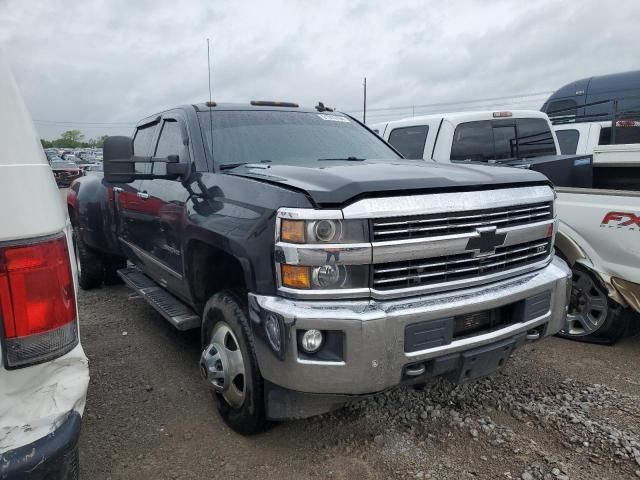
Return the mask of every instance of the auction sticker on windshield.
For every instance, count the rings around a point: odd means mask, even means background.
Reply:
[[[334,115],[318,114],[317,114],[321,119],[331,121],[335,121],[349,123],[351,122],[346,118],[341,116]]]

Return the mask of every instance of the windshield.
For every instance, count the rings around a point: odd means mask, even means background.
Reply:
[[[346,116],[335,113],[322,113],[260,110],[251,111],[219,111],[199,113],[200,124],[207,150],[211,149],[211,131],[210,116],[213,121],[213,157],[216,164],[229,166],[247,163],[271,163],[308,166],[332,160],[394,159],[401,158],[377,136]]]

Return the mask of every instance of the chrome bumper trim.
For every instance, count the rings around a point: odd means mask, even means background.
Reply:
[[[480,287],[432,295],[385,301],[367,300],[339,301],[313,301],[293,300],[281,297],[249,294],[250,313],[257,357],[261,372],[265,379],[284,388],[311,393],[346,394],[366,394],[393,387],[401,382],[403,368],[408,364],[478,347],[506,339],[540,325],[546,325],[545,335],[552,335],[564,328],[571,271],[563,261],[555,257],[550,264],[538,271]],[[404,332],[406,326],[415,323],[501,307],[545,291],[551,291],[551,306],[546,314],[526,322],[510,325],[495,331],[457,340],[448,345],[411,353],[404,353]],[[345,338],[344,362],[310,362],[300,360],[297,349],[296,330],[310,328],[343,331]],[[261,314],[271,311],[281,316],[288,332],[284,360],[278,358],[263,339]]]

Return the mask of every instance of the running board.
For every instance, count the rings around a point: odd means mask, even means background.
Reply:
[[[127,285],[139,294],[156,310],[177,329],[183,331],[200,327],[201,321],[200,317],[190,308],[178,299],[172,295],[137,268],[133,267],[117,270],[118,274]]]

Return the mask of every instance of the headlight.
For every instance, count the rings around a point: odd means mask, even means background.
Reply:
[[[365,219],[344,219],[341,210],[326,210],[304,209],[283,207],[279,209],[276,224],[274,257],[279,290],[286,295],[298,296],[302,298],[321,298],[325,295],[329,296],[338,295],[344,297],[364,297],[369,294],[371,251],[372,247],[369,238],[369,221]]]
[[[368,224],[366,220],[340,220],[330,219],[308,220],[298,220],[282,219],[280,223],[280,241],[299,244],[304,243],[312,244],[323,243],[353,243],[364,242],[368,240]]]
[[[364,265],[342,265],[330,264],[314,267],[308,266],[281,264],[281,282],[284,287],[306,290],[356,289],[368,287],[368,266]]]

